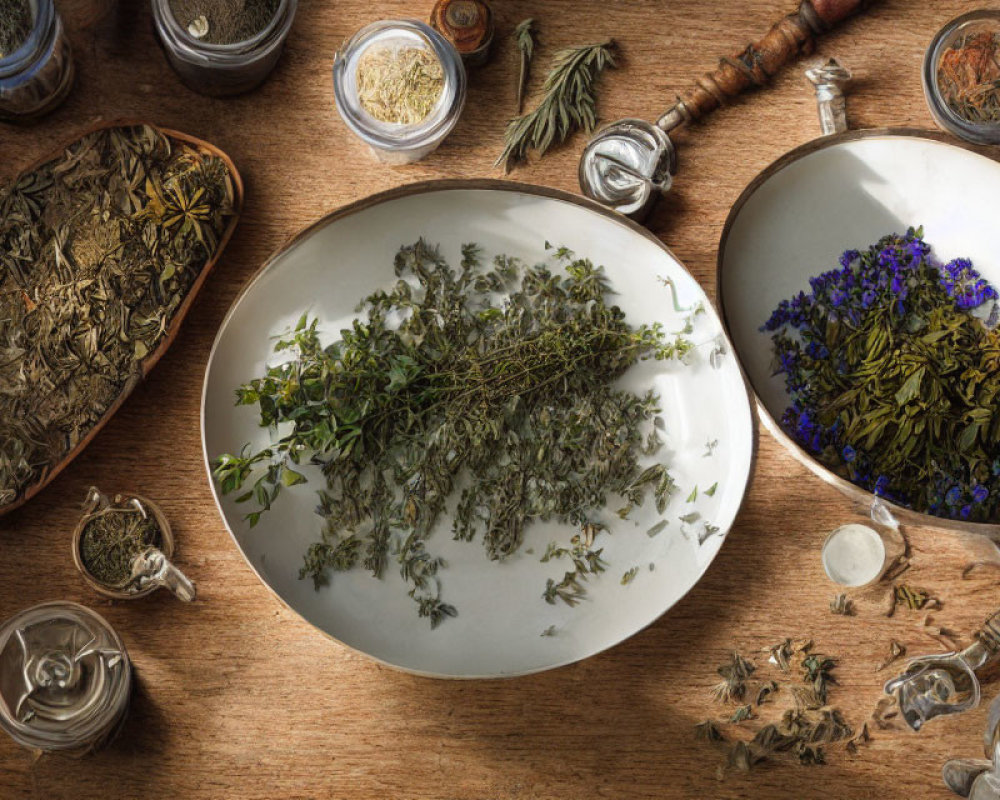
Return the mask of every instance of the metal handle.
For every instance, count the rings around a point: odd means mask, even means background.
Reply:
[[[668,132],[688,122],[700,119],[748,89],[764,86],[781,68],[813,48],[816,37],[826,32],[843,20],[867,8],[875,0],[803,0],[797,12],[788,15],[773,26],[763,38],[731,56],[722,58],[716,70],[699,78],[655,124],[663,130]]]
[[[164,587],[171,591],[177,598],[185,602],[192,602],[196,597],[196,589],[194,584],[178,569],[167,559],[163,552],[156,548],[149,548],[137,557],[133,562],[131,582],[141,589],[151,586]]]

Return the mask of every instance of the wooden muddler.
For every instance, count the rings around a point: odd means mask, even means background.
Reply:
[[[797,12],[788,15],[772,27],[764,37],[732,56],[722,58],[716,70],[699,78],[695,85],[678,97],[677,101],[655,124],[666,132],[691,121],[697,120],[721,106],[747,89],[765,85],[778,70],[801,55],[812,51],[816,37],[828,31],[841,21],[871,5],[875,0],[803,0]]]

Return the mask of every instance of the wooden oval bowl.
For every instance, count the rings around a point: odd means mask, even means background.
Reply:
[[[244,190],[241,176],[229,156],[214,145],[190,135],[142,121],[124,119],[100,124],[89,128],[54,149],[12,178],[14,182],[23,175],[58,157],[63,150],[89,134],[112,128],[146,125],[176,142],[181,142],[193,147],[200,152],[218,157],[223,161],[230,174],[233,185],[233,214],[221,235],[215,252],[204,265],[171,319],[164,335],[157,347],[144,357],[140,364],[140,380],[145,378],[167,350],[178,334],[181,325],[210,272],[226,247],[237,225],[242,207]],[[17,499],[6,505],[0,505],[0,517],[19,507],[31,499],[56,478],[59,474],[92,440],[123,404],[138,383],[135,379],[126,382],[120,394],[88,432],[59,462],[48,466],[37,482],[29,486]]]

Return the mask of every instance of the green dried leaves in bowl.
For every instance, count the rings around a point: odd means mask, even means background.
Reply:
[[[164,351],[197,289],[234,228],[241,195],[239,178],[229,159],[204,143],[144,125],[106,127],[86,134],[0,190],[0,514],[22,503],[49,481],[84,445]]]

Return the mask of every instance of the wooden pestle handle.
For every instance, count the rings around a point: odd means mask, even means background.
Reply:
[[[817,36],[827,31],[846,18],[865,9],[875,0],[803,0],[797,12],[790,14],[775,24],[760,41],[729,57],[722,58],[717,69],[699,78],[695,85],[679,97],[676,105],[657,122],[660,127],[669,130],[683,123],[699,119],[749,88],[762,86],[782,67],[804,53],[811,51]]]

